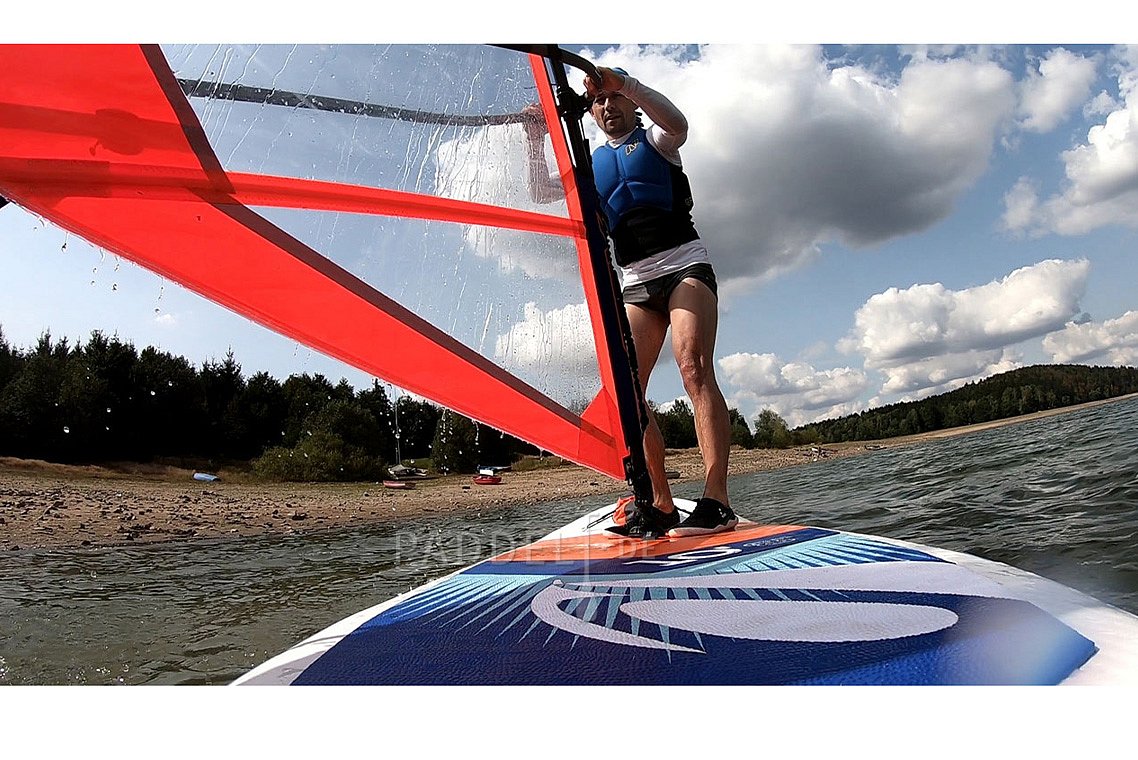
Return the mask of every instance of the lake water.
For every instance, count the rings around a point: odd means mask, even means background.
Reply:
[[[78,551],[13,552],[0,557],[0,684],[223,684],[337,620],[477,560],[536,539],[598,505],[598,501],[569,500],[524,510],[506,510],[475,516],[429,518],[415,524],[340,531],[301,537],[226,540]],[[731,479],[732,502],[741,515],[766,522],[808,524],[899,538],[979,555],[1038,573],[1138,615],[1138,445],[1138,400],[1132,399],[969,435]],[[696,485],[678,486],[678,496],[696,497]]]

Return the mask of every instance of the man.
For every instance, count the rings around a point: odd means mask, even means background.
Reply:
[[[600,82],[584,81],[591,114],[608,139],[592,154],[595,181],[622,278],[622,294],[633,338],[640,382],[645,391],[670,326],[672,333],[672,347],[686,392],[692,401],[697,436],[705,466],[704,494],[686,520],[680,521],[666,477],[663,438],[653,414],[643,442],[653,489],[653,506],[633,511],[624,524],[608,529],[619,537],[640,538],[710,534],[732,529],[738,520],[730,508],[726,482],[731,429],[726,404],[714,375],[713,352],[717,326],[717,285],[708,254],[691,220],[692,199],[689,182],[683,171],[678,150],[687,138],[688,124],[682,113],[666,98],[621,70],[598,67]],[[528,184],[534,202],[552,202],[564,193],[556,177],[550,177],[544,155],[545,124],[539,108],[531,107],[525,126],[529,145]],[[654,122],[650,129],[642,127],[638,107]]]

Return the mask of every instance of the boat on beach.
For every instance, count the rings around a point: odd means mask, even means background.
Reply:
[[[411,480],[424,480],[433,477],[424,469],[411,467],[400,464],[388,467],[388,472],[392,480],[402,481]]]

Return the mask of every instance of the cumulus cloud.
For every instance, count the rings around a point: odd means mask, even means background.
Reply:
[[[494,358],[503,367],[553,398],[569,405],[590,401],[599,388],[596,349],[586,303],[571,304],[562,308],[543,310],[532,302],[525,305],[524,318],[496,338]]]
[[[1004,349],[997,349],[988,351],[972,350],[932,357],[881,369],[885,379],[880,392],[896,401],[913,400],[951,391],[972,381],[1017,368],[1022,365],[1016,354]]]
[[[1077,319],[1089,269],[1089,261],[1049,260],[1016,270],[1000,280],[961,290],[951,290],[938,283],[914,285],[906,289],[891,288],[870,298],[855,314],[853,330],[839,343],[840,350],[863,354],[865,368],[878,371],[883,379],[879,397],[870,403],[877,404],[921,398],[955,389],[969,382],[1023,366],[1015,346],[1026,340],[1043,336]]]
[[[459,200],[531,211],[561,217],[568,216],[565,200],[560,200],[547,204],[536,204],[530,198],[524,178],[526,170],[525,138],[521,125],[478,128],[439,145],[436,173],[436,193]],[[502,271],[521,270],[527,277],[568,281],[579,276],[575,248],[571,242],[559,237],[488,226],[469,225],[464,227],[464,238],[467,248],[478,256],[495,260]]]
[[[1039,190],[1037,183],[1027,177],[1021,177],[1004,196],[1004,213],[1002,219],[1004,227],[1009,230],[1020,231],[1030,228],[1041,215],[1040,207]]]
[[[1083,110],[1083,115],[1089,118],[1102,116],[1104,117],[1115,110],[1120,108],[1122,104],[1117,101],[1114,97],[1104,90],[1086,103]]]
[[[1118,319],[1095,323],[1080,308],[1091,264],[1081,260],[1048,260],[1016,270],[1001,279],[970,288],[951,290],[938,283],[914,285],[905,289],[891,288],[870,298],[855,314],[854,327],[838,348],[863,355],[865,371],[845,367],[823,371],[800,361],[785,362],[773,353],[733,353],[717,362],[731,403],[751,419],[763,408],[772,408],[793,426],[854,413],[871,407],[945,393],[974,381],[1025,366],[1019,346],[1026,340],[1043,337],[1042,345],[1056,363],[1077,362],[1102,358],[1115,365],[1133,364],[1138,358],[1138,312],[1128,312]],[[872,399],[862,400],[876,373],[882,383]]]
[[[1130,49],[1115,53],[1114,70],[1121,100],[1102,122],[1091,127],[1084,143],[1062,153],[1065,181],[1062,191],[1041,199],[1035,179],[1021,178],[1005,197],[1004,227],[1010,231],[1035,235],[1054,233],[1065,235],[1082,234],[1110,224],[1138,227],[1138,121],[1138,57]],[[1111,102],[1100,97],[1093,102],[1099,107]]]
[[[1089,262],[1085,260],[1071,261],[1050,260],[1016,270],[1001,280],[964,290],[952,291],[939,284],[918,284],[903,290],[892,288],[873,296],[856,312],[854,329],[841,343],[842,350],[863,353],[868,367],[895,367],[944,355],[1001,348],[1057,329],[1079,312],[1079,300],[1085,291]]]
[[[856,399],[868,388],[868,379],[862,371],[849,368],[818,370],[804,362],[784,362],[773,354],[735,353],[717,360],[723,380],[729,385],[729,404],[737,408],[748,419],[753,419],[763,408],[771,408],[793,427],[820,419],[857,411]]]
[[[1021,115],[1020,126],[1027,131],[1046,132],[1055,128],[1089,97],[1092,85],[1096,77],[1098,62],[1096,57],[1079,56],[1063,48],[1057,48],[1048,52],[1040,61],[1037,69],[1031,69],[1020,85],[1021,97],[1019,111]]]
[[[1012,75],[996,63],[976,57],[947,60],[914,56],[896,78],[865,65],[827,60],[819,46],[727,45],[700,47],[695,58],[687,48],[629,46],[585,53],[604,65],[619,65],[678,104],[690,120],[691,134],[682,152],[695,194],[695,219],[711,249],[721,280],[758,280],[795,266],[817,254],[818,244],[832,239],[865,246],[924,229],[949,215],[957,198],[984,172],[997,134],[1014,113],[1016,98]]]
[[[1082,322],[1072,321],[1061,330],[1049,334],[1043,340],[1043,348],[1051,355],[1052,361],[1059,363],[1081,363],[1091,361],[1119,366],[1138,364],[1138,311],[1128,311],[1121,316],[1098,323],[1091,321]]]
[[[526,303],[523,321],[515,324],[496,340],[495,356],[517,366],[535,366],[553,363],[561,365],[596,365],[596,353],[586,304],[571,304],[562,308],[543,311],[534,302]]]

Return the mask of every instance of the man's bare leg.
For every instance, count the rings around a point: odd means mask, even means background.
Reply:
[[[725,400],[715,378],[713,353],[717,328],[717,298],[705,284],[693,278],[687,278],[674,290],[669,302],[673,349],[685,389],[691,399],[697,436],[705,469],[705,496],[729,506],[727,486],[728,461],[730,448],[730,424]]]
[[[630,324],[637,360],[637,369],[642,392],[646,394],[650,374],[658,358],[669,326],[667,318],[658,312],[632,304],[626,304],[626,311]],[[669,514],[675,508],[665,469],[665,444],[654,414],[648,409],[649,424],[644,436],[645,457],[653,489],[653,505],[661,511]]]

